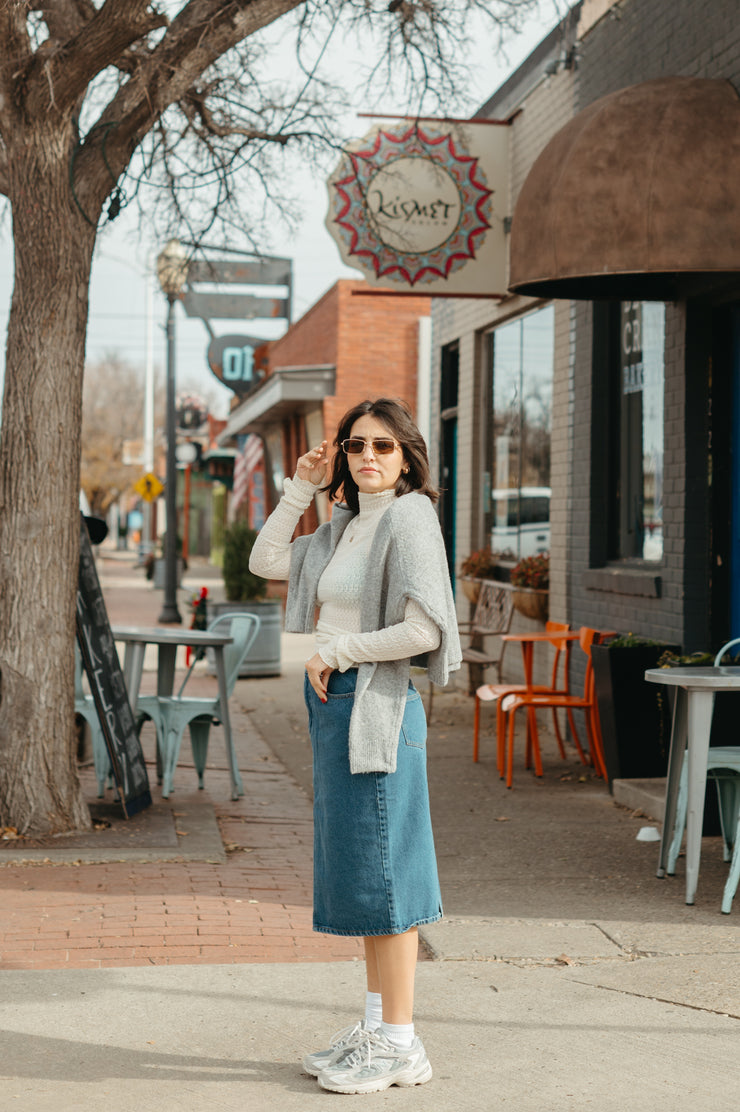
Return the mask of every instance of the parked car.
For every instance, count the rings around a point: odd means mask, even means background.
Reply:
[[[551,487],[546,487],[496,488],[492,493],[494,512],[494,522],[491,534],[491,546],[494,551],[514,551],[519,558],[546,553],[550,548],[550,509]]]

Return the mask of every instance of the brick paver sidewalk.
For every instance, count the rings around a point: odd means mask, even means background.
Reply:
[[[273,772],[242,767],[246,794],[241,800],[217,804],[216,812],[229,853],[226,865],[202,862],[112,862],[103,864],[6,866],[0,870],[0,968],[87,968],[122,965],[272,961],[346,960],[362,956],[358,940],[317,934],[311,928],[311,824],[310,805],[281,768],[272,762]],[[205,780],[215,796],[219,778],[228,799],[228,775],[208,769]],[[184,786],[191,769],[179,767],[177,781]]]
[[[239,738],[239,758],[246,794],[238,802],[231,801],[219,727],[213,729],[205,780],[207,792],[213,800],[228,856],[225,864],[183,861],[142,862],[114,861],[103,864],[3,866],[0,870],[0,969],[89,968],[151,964],[350,960],[362,956],[359,940],[317,934],[311,930],[312,834],[311,804],[250,725],[246,712],[249,695],[238,687],[231,701],[233,723]],[[196,787],[186,736],[176,777],[174,799]],[[125,621],[155,624],[151,617],[140,618],[133,609],[128,611]],[[90,799],[96,795],[90,771],[85,781]],[[154,689],[154,674],[147,674],[142,687]],[[152,762],[149,766],[153,795],[158,795]],[[215,678],[201,677],[196,683],[215,687]],[[144,744],[148,756],[153,756],[151,734]],[[123,621],[121,614],[111,613],[111,621]]]

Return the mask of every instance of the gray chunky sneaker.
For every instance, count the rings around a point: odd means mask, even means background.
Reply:
[[[368,1029],[364,1020],[341,1030],[334,1035],[330,1041],[329,1048],[308,1054],[303,1059],[304,1072],[317,1077],[322,1070],[342,1057],[346,1053],[354,1049],[361,1041],[365,1033]]]
[[[384,1090],[393,1085],[408,1087],[424,1083],[432,1078],[432,1069],[421,1041],[417,1036],[409,1049],[398,1049],[379,1031],[375,1032],[365,1031],[359,1044],[323,1069],[318,1078],[320,1086],[329,1091],[348,1094],[370,1093]]]

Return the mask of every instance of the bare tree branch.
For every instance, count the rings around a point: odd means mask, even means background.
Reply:
[[[167,107],[185,96],[196,80],[221,56],[244,39],[300,5],[306,0],[237,0],[224,4],[222,0],[190,0],[170,25],[159,44],[141,62],[111,101],[89,133],[77,163],[78,191],[94,207],[109,192],[111,173],[115,180],[126,167],[135,148]]]
[[[89,20],[96,14],[96,10],[91,1],[85,4],[74,0],[54,0],[38,6],[42,18],[47,27],[51,43],[61,45],[72,39]]]
[[[272,131],[251,127],[233,122],[218,122],[205,101],[213,89],[200,90],[193,88],[180,104],[181,109],[202,141],[208,143],[210,137],[222,138],[239,137],[249,140],[257,140],[285,146],[290,142],[312,137],[319,137],[317,132],[308,130]]]
[[[28,6],[25,0],[6,0],[5,4],[0,4],[0,41],[3,45],[0,61],[0,133],[13,125],[14,115],[16,109],[15,98],[17,75],[24,72],[33,59],[32,46],[28,32],[26,21]]]
[[[50,39],[40,47],[23,78],[28,92],[24,98],[26,111],[35,115],[53,107],[62,114],[71,109],[96,75],[115,62],[128,47],[154,30],[167,25],[167,19],[162,13],[149,11],[149,0],[106,0],[102,8],[96,10],[70,39],[60,42]],[[51,22],[61,30],[64,21],[59,17]]]

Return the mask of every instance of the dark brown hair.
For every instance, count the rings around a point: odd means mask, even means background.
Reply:
[[[341,490],[345,502],[354,513],[359,513],[358,488],[351,474],[346,454],[341,449],[341,442],[350,437],[352,427],[361,416],[369,415],[381,422],[401,446],[408,472],[400,475],[395,488],[397,497],[412,491],[427,495],[434,503],[440,497],[432,483],[426,444],[408,408],[400,400],[382,397],[373,401],[365,400],[352,407],[341,419],[334,442],[336,451],[330,466],[329,483],[322,489],[328,493],[331,500],[339,499]]]

